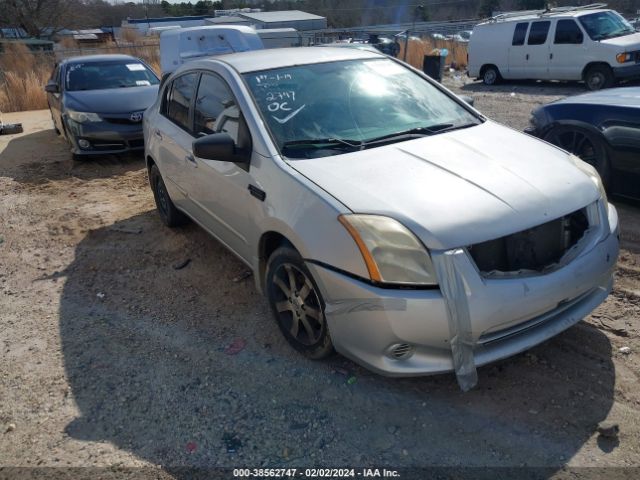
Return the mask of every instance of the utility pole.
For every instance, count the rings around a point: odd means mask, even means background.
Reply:
[[[416,18],[418,14],[418,12],[424,12],[424,8],[426,8],[422,5],[418,5],[414,10],[413,14],[413,18],[411,31],[407,31],[406,30],[405,45],[403,59],[406,62],[409,40],[410,32],[416,29],[415,28]]]

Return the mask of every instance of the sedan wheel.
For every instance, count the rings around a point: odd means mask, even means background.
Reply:
[[[601,177],[606,189],[608,187],[609,177],[609,168],[605,144],[594,134],[586,130],[575,127],[558,127],[553,129],[545,136],[545,140],[577,156],[594,167]]]
[[[321,359],[332,353],[333,349],[324,313],[324,303],[317,287],[299,254],[290,247],[281,247],[272,254],[267,269],[267,291],[272,310],[279,327],[288,342],[297,350],[312,359]]]
[[[183,224],[187,222],[187,217],[175,207],[167,191],[161,175],[156,165],[152,165],[149,171],[149,178],[158,212],[164,224],[169,227],[175,227]]]

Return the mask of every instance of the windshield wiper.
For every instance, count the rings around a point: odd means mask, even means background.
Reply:
[[[363,142],[365,147],[378,143],[382,143],[392,141],[401,141],[407,139],[437,134],[449,131],[467,128],[478,125],[480,123],[471,122],[466,124],[460,124],[446,123],[431,125],[427,127],[418,127],[370,139]]]
[[[320,149],[327,148],[343,148],[345,147],[353,149],[362,149],[363,145],[363,142],[356,140],[336,138],[324,138],[320,139],[309,139],[289,141],[284,143],[282,147],[284,149],[290,149],[293,147],[303,148],[308,147]]]

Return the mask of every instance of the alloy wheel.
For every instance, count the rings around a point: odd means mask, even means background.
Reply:
[[[315,345],[321,340],[325,327],[325,321],[318,295],[311,281],[304,272],[291,263],[281,263],[273,274],[274,294],[274,306],[281,326],[294,339],[301,344],[307,346]]]

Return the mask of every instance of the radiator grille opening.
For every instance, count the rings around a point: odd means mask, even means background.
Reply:
[[[514,273],[522,271],[530,271],[541,272],[551,268],[558,263],[565,253],[575,245],[585,234],[590,225],[584,208],[568,215],[532,228],[503,237],[485,242],[472,245],[467,249],[481,273],[487,275],[497,272]]]

